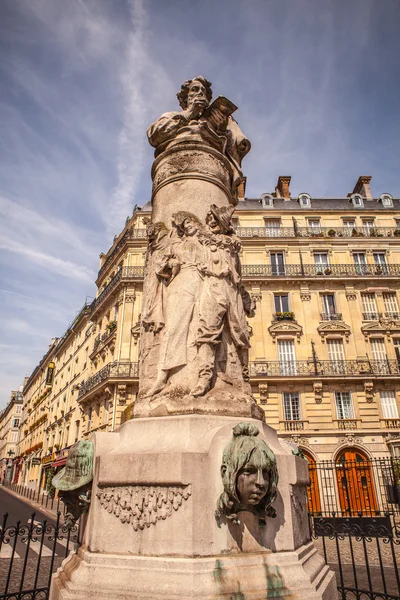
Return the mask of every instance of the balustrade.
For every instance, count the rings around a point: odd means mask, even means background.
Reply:
[[[116,378],[120,377],[121,379],[130,378],[138,378],[138,363],[129,362],[129,363],[112,362],[108,364],[88,379],[82,382],[79,389],[78,400],[100,383],[110,378]]]

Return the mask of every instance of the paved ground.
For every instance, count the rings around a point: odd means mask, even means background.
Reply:
[[[2,512],[9,512],[4,532],[1,538],[3,542],[0,549],[0,596],[7,590],[8,594],[20,590],[27,590],[39,587],[48,587],[50,574],[60,566],[62,561],[74,546],[66,531],[60,531],[56,539],[54,533],[55,523],[54,512],[44,509],[39,509],[37,505],[24,499],[20,499],[14,494],[0,488],[0,528],[4,522]],[[17,537],[15,525],[20,521],[20,527]],[[31,517],[34,512],[33,523]],[[27,535],[31,530],[31,536]],[[41,525],[45,524],[46,528]]]

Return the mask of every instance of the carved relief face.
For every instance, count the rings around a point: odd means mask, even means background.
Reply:
[[[206,89],[202,83],[197,80],[193,80],[189,87],[188,95],[187,100],[187,107],[191,106],[195,103],[202,104],[204,109],[208,106],[208,102],[206,94]]]
[[[256,449],[252,454],[249,460],[240,471],[237,478],[237,492],[241,505],[257,505],[265,496],[268,488],[269,480],[269,469],[260,450]]]
[[[188,236],[194,236],[198,231],[198,225],[192,219],[186,218],[182,225],[182,227],[185,235]]]
[[[206,223],[213,233],[221,233],[221,227],[219,223],[212,212],[211,211],[207,214],[206,219]]]

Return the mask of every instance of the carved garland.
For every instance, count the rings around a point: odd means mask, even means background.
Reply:
[[[191,495],[191,486],[171,486],[127,486],[102,488],[98,490],[96,494],[100,501],[100,503],[107,512],[114,515],[123,523],[130,523],[135,531],[142,530],[146,527],[154,525],[160,520],[165,520],[173,514],[173,511],[177,511],[184,501],[188,499]]]

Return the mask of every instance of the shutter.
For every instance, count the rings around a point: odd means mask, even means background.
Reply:
[[[397,419],[398,417],[398,410],[396,400],[395,392],[391,391],[381,391],[380,395],[383,417],[385,418],[392,419],[390,418]]]
[[[296,374],[295,349],[293,340],[279,340],[278,343],[278,353],[281,373],[285,375]]]
[[[397,303],[396,294],[388,293],[384,294],[383,295],[384,302],[385,306],[385,311],[388,313],[398,313],[398,307]]]
[[[345,359],[344,353],[343,344],[342,340],[328,340],[328,352],[329,360],[335,362],[344,361]]]
[[[376,307],[375,296],[374,294],[362,294],[362,298],[363,310],[366,313],[375,313],[375,315],[377,311]]]
[[[375,360],[382,361],[380,360],[386,361],[387,357],[386,352],[384,341],[383,339],[372,339],[371,341],[371,345],[372,353],[374,360]]]

